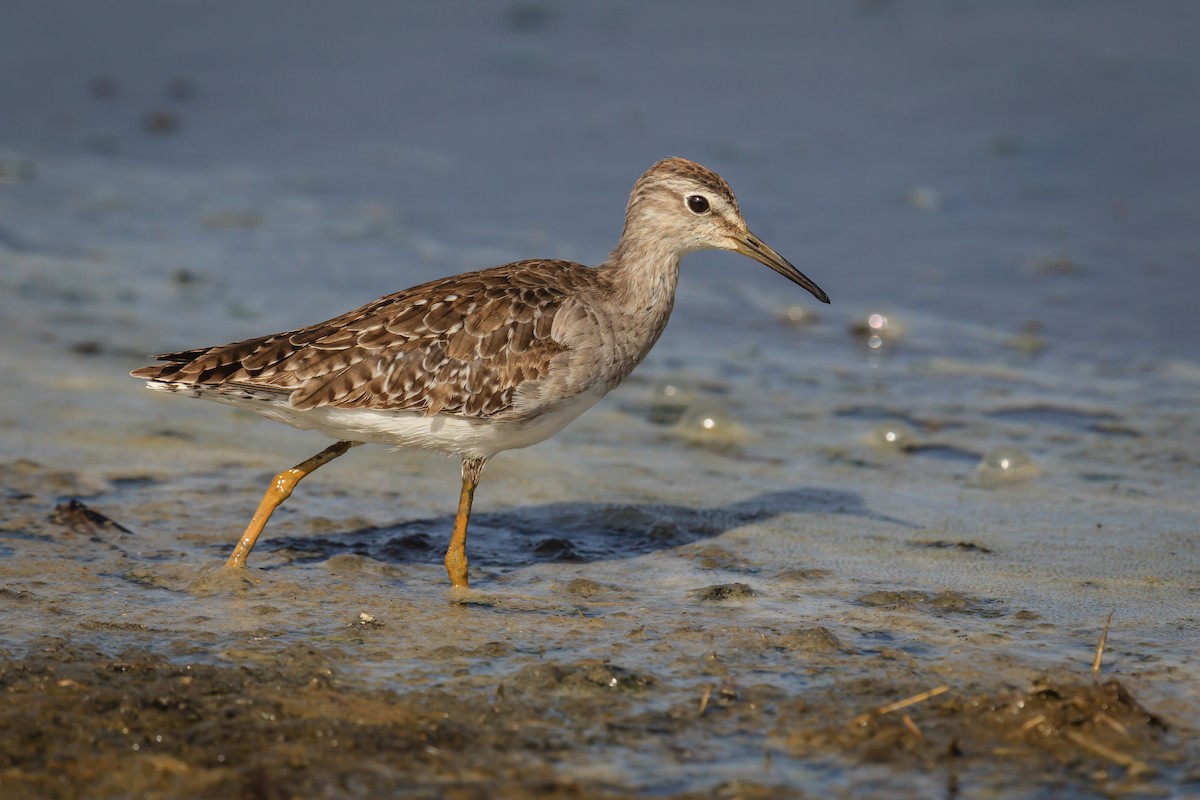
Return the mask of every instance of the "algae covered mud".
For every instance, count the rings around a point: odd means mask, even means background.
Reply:
[[[1184,796],[1197,793],[1200,477],[1200,371],[1188,337],[1196,287],[1196,186],[1184,169],[1196,126],[1193,5],[1164,3],[1153,19],[1127,3],[1079,5],[831,4],[745,26],[736,6],[693,4],[685,22],[666,5],[516,6],[495,17],[438,12],[397,20],[390,4],[366,5],[367,20],[238,7],[238,27],[201,14],[183,29],[157,4],[122,3],[140,29],[84,5],[66,26],[30,2],[0,34],[0,376],[0,793],[5,797],[415,797]],[[729,256],[686,260],[674,319],[653,353],[628,382],[552,441],[496,458],[476,499],[471,540],[473,592],[448,593],[440,560],[453,517],[458,465],[433,456],[359,448],[306,481],[273,520],[242,578],[218,570],[271,475],[323,447],[323,440],[214,405],[153,396],[125,374],[153,352],[305,325],[419,281],[529,255],[598,262],[617,233],[628,181],[663,154],[693,155],[727,175],[763,236],[831,293],[835,305],[818,309]],[[436,64],[444,83],[428,87],[403,58]],[[710,92],[731,80],[730,109],[714,120]],[[693,59],[696,42],[737,57],[712,65]],[[587,142],[588,157],[547,155],[564,141]],[[588,112],[561,114],[584,91]],[[778,70],[783,52],[805,69]]]

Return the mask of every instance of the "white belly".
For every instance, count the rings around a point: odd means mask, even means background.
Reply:
[[[199,392],[150,381],[149,388],[184,394],[233,405],[298,428],[316,430],[336,440],[382,444],[405,448],[427,449],[474,458],[489,458],[502,451],[530,446],[553,436],[599,400],[605,393],[602,386],[575,396],[531,419],[519,422],[446,415],[425,416],[417,412],[325,407],[306,410],[296,410],[282,397],[227,395],[211,391]]]

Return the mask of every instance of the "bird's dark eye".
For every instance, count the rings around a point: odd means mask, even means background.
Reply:
[[[706,197],[699,195],[691,195],[686,198],[686,203],[689,210],[698,215],[707,213],[710,209],[710,203]]]

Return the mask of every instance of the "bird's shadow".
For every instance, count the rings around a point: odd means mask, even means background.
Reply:
[[[568,502],[518,508],[506,511],[472,514],[467,549],[474,563],[499,568],[516,568],[544,562],[586,562],[635,556],[678,547],[707,539],[751,523],[761,523],[786,514],[842,514],[910,527],[918,526],[870,511],[856,493],[826,488],[801,488],[767,493],[721,507],[694,507],[665,504],[609,504]],[[341,533],[313,536],[282,536],[264,540],[265,550],[284,551],[294,561],[321,561],[340,554],[355,554],[392,564],[441,563],[454,519],[450,516],[409,520],[391,525],[367,527]]]

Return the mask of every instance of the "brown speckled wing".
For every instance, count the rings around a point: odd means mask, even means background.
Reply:
[[[427,414],[443,413],[487,418],[511,410],[518,387],[546,376],[552,358],[568,349],[550,336],[554,319],[566,299],[593,286],[600,278],[595,270],[568,262],[536,259],[440,280],[393,294],[331,320],[310,327],[220,346],[160,355],[158,359],[169,363],[134,370],[134,377],[215,391],[251,391],[287,394],[297,410],[329,406],[344,408],[417,411]]]

